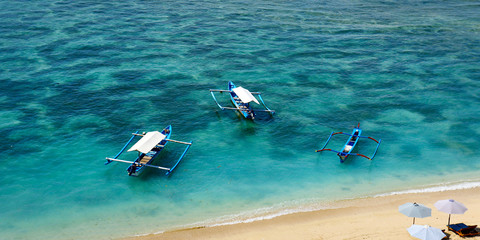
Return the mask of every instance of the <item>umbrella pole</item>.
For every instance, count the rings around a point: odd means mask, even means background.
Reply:
[[[450,218],[451,214],[449,214],[448,223],[449,226],[450,224]]]
[[[415,216],[413,219],[413,224],[415,224]]]

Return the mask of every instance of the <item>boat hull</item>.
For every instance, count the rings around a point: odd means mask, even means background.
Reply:
[[[160,145],[163,147],[157,147],[153,149],[149,152],[145,154],[140,154],[135,161],[135,163],[139,163],[141,162],[144,164],[152,165],[152,163],[164,148],[168,142],[166,139],[170,139],[171,133],[172,133],[172,129],[171,125],[169,125],[160,132],[166,136],[158,145]],[[133,164],[126,169],[127,173],[131,176],[139,176],[144,172],[147,167],[143,165],[137,166],[133,172],[132,170]],[[145,158],[146,157],[150,158],[148,161],[144,162],[141,160]]]
[[[360,137],[362,130],[358,127],[357,127],[353,129],[352,133],[344,146],[342,150],[342,151],[337,154],[339,156],[340,160],[341,163],[345,162],[345,161],[348,157],[355,147]]]
[[[230,92],[230,99],[232,103],[240,111],[238,111],[244,118],[253,120],[255,118],[255,114],[249,103],[244,103],[241,101],[233,90],[233,89],[237,87],[231,82],[232,81],[228,82],[228,89]]]

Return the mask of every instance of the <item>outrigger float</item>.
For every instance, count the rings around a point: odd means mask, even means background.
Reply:
[[[267,112],[272,115],[276,112],[268,108],[264,102],[260,92],[252,92],[240,86],[236,87],[230,80],[228,83],[228,90],[223,90],[211,89],[209,90],[213,98],[218,106],[221,110],[236,110],[240,112],[245,119],[255,119],[255,112]],[[235,107],[225,107],[219,104],[213,92],[226,92],[230,93],[230,97],[231,101]],[[265,109],[263,110],[254,110],[249,103],[253,101],[258,104],[262,104]],[[257,95],[260,101],[260,103],[256,98],[252,95]]]
[[[148,167],[154,168],[166,171],[166,175],[169,175],[176,168],[187,152],[192,144],[192,142],[184,142],[170,139],[172,132],[172,128],[170,125],[161,131],[162,132],[155,131],[139,134],[139,132],[132,133],[133,136],[130,139],[121,150],[114,158],[106,158],[107,162],[104,163],[106,165],[114,161],[118,162],[129,163],[130,165],[127,170],[129,176],[138,176]],[[183,153],[177,161],[172,167],[167,167],[152,165],[152,163],[168,142],[173,142],[187,145],[187,146]],[[133,161],[117,159],[137,136],[142,138],[132,146],[127,152],[136,151],[138,152],[138,157]]]
[[[359,128],[360,124],[358,124],[358,126],[354,128],[352,134],[342,133],[344,132],[332,132],[330,135],[328,139],[322,148],[315,152],[328,151],[336,152],[340,159],[341,164],[342,163],[346,160],[349,155],[354,155],[363,157],[372,160],[375,156],[382,140],[377,140],[371,137],[361,136],[362,129]],[[356,153],[352,153],[352,151],[360,138],[367,138],[376,142],[377,146],[372,156],[370,157],[367,156],[362,154]],[[341,151],[338,151],[330,149],[325,148],[333,136],[339,134],[341,134],[350,136],[348,140]]]

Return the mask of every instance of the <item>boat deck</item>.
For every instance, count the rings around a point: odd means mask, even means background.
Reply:
[[[141,164],[147,164],[152,158],[153,157],[149,156],[145,155],[139,162]]]
[[[241,111],[245,111],[249,113],[250,113],[250,109],[239,99],[241,98],[236,97],[232,98],[235,100],[236,104]]]

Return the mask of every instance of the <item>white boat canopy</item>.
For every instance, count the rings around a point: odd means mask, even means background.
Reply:
[[[235,94],[243,101],[241,102],[248,103],[252,101],[253,101],[258,104],[259,104],[258,100],[251,94],[251,92],[246,89],[242,87],[237,87],[233,89],[232,89]]]
[[[151,150],[164,139],[165,139],[166,136],[161,133],[157,131],[152,131],[154,132],[149,132],[144,135],[141,139],[128,150],[128,152],[132,151],[136,151],[144,153],[148,153]]]

